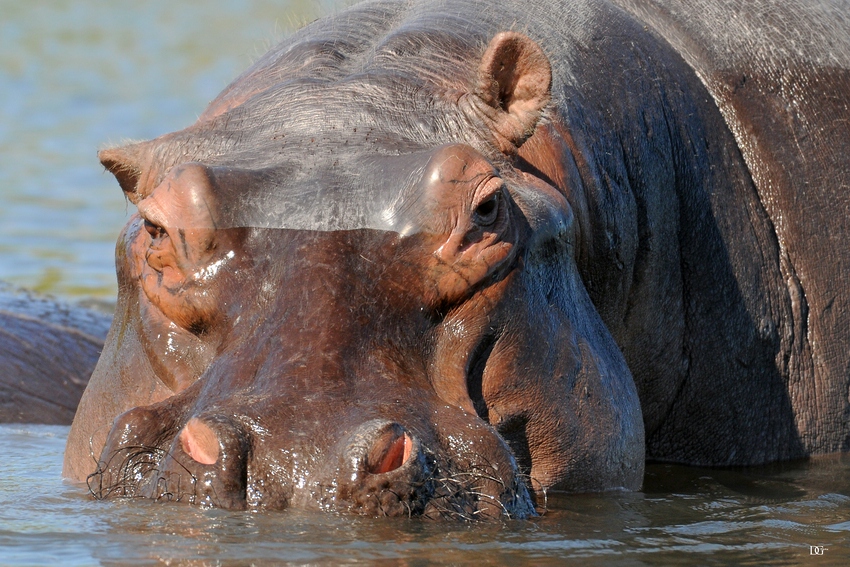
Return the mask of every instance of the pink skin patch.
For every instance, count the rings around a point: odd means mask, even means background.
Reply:
[[[395,438],[386,449],[386,451],[375,467],[370,467],[369,472],[373,474],[381,474],[390,472],[401,467],[407,461],[410,456],[413,444],[412,439],[406,433]]]
[[[215,464],[219,459],[220,445],[217,436],[208,425],[196,418],[192,418],[183,429],[179,435],[181,446],[184,452],[195,461],[202,464],[209,465]]]

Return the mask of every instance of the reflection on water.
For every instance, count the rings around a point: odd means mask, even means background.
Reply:
[[[25,287],[66,296],[114,297],[115,291],[113,260],[114,242],[130,210],[113,178],[103,172],[96,158],[97,149],[129,139],[146,139],[190,125],[209,101],[232,79],[284,33],[347,2],[324,0],[146,0],[142,2],[104,0],[32,2],[0,0],[0,237],[0,279]]]
[[[6,425],[0,427],[0,565],[155,565],[336,564],[423,565],[432,563],[482,565],[846,565],[850,556],[850,455],[821,459],[817,462],[734,471],[687,468],[658,465],[649,467],[644,492],[601,495],[560,496],[550,499],[550,512],[536,520],[465,524],[359,518],[331,514],[284,511],[259,513],[204,510],[180,504],[159,504],[141,500],[98,502],[91,500],[81,488],[60,482],[61,461],[67,427]],[[824,546],[823,556],[812,556],[810,546]]]

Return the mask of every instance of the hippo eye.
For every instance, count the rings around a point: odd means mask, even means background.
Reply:
[[[501,192],[496,192],[478,205],[474,212],[474,221],[480,226],[488,226],[493,224],[497,219],[499,211],[500,198]]]
[[[154,239],[162,237],[165,233],[163,228],[145,219],[144,222],[144,228],[150,235]]]

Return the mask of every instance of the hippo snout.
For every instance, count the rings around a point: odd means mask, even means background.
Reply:
[[[161,408],[142,407],[130,410],[118,418],[110,434],[97,470],[88,479],[89,488],[97,498],[124,497],[141,497],[164,501],[186,502],[203,506],[242,510],[247,507],[247,482],[248,464],[251,454],[251,438],[242,426],[229,417],[214,415],[190,418],[182,427],[175,427],[177,421]]]
[[[512,455],[502,439],[488,428],[469,423],[466,431],[451,426],[448,430],[408,427],[395,422],[377,419],[363,423],[345,439],[339,466],[325,478],[333,478],[335,502],[328,500],[328,508],[339,509],[341,504],[347,511],[374,516],[423,516],[429,518],[471,519],[493,517],[527,517],[535,514],[532,500]]]
[[[287,449],[268,442],[271,433],[221,414],[198,414],[183,422],[166,404],[132,409],[117,419],[107,441],[99,466],[87,481],[96,498],[137,497],[238,510],[254,508],[281,509],[291,507],[349,512],[371,516],[415,516],[468,519],[506,515],[524,517],[534,514],[533,504],[513,459],[498,435],[488,439],[480,435],[462,440],[456,434],[441,438],[439,432],[423,430],[386,419],[372,419],[352,428],[324,435],[338,441],[322,451]]]

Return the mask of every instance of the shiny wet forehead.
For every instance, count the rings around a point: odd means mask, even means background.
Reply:
[[[421,230],[435,211],[435,193],[460,191],[462,186],[473,186],[498,175],[496,169],[480,154],[468,146],[450,145],[422,151],[397,155],[376,155],[365,157],[330,157],[318,163],[309,163],[305,166],[290,161],[271,168],[252,170],[223,166],[192,165],[198,173],[187,176],[185,166],[176,166],[156,189],[138,204],[140,211],[158,210],[175,228],[260,228],[329,231],[372,229],[411,235]]]

